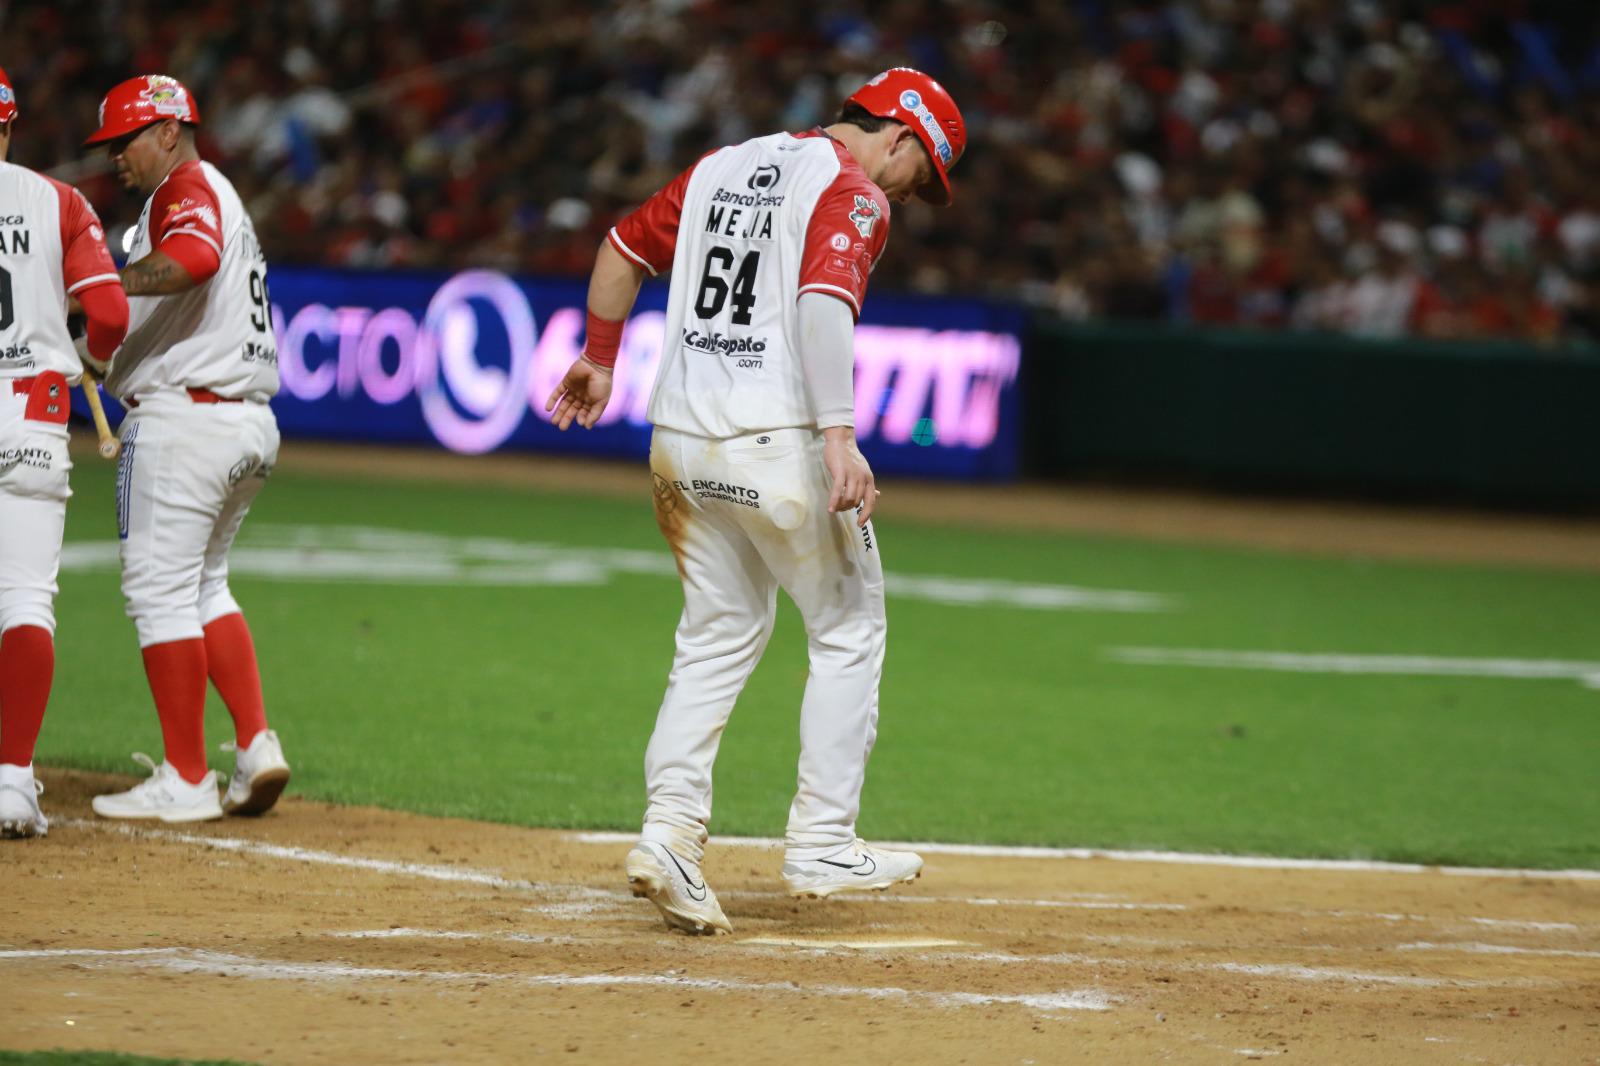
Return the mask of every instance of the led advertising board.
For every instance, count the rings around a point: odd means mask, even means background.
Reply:
[[[431,443],[468,455],[510,449],[643,457],[649,452],[646,409],[663,339],[666,286],[647,284],[624,331],[612,402],[596,429],[560,432],[548,423],[543,402],[582,347],[586,283],[580,280],[531,280],[484,269],[445,274],[353,272],[276,267],[269,278],[274,322],[278,337],[281,390],[273,405],[285,436],[373,442]],[[1016,473],[1020,312],[975,301],[898,298],[871,293],[856,335],[856,427],[861,447],[878,474],[999,480]]]

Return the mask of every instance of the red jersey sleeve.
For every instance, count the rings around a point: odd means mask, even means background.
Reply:
[[[618,252],[654,276],[670,268],[675,250],[682,211],[689,181],[698,161],[686,169],[610,230],[608,240]]]
[[[859,171],[846,169],[820,196],[809,221],[801,263],[799,293],[820,292],[847,302],[858,319],[870,275],[887,242],[891,210],[884,194]]]
[[[200,235],[186,232],[175,232],[163,241],[160,250],[184,268],[196,284],[206,281],[216,273],[220,266],[220,257],[211,244]]]
[[[175,169],[153,196],[150,215],[150,241],[152,248],[169,253],[194,273],[189,261],[196,257],[183,250],[184,241],[179,241],[170,249],[162,248],[163,243],[174,237],[192,238],[210,247],[220,263],[224,243],[220,205],[198,162],[189,162]]]
[[[119,276],[105,243],[104,232],[94,211],[80,191],[54,179],[49,179],[59,198],[60,235],[63,252],[63,280],[66,293],[73,294],[95,285],[119,282]]]

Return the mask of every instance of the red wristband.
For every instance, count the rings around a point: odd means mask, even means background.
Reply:
[[[589,360],[604,368],[613,368],[616,364],[621,337],[625,321],[612,321],[601,318],[591,310],[587,312],[584,354]]]

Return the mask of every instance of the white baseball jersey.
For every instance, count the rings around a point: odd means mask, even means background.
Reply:
[[[182,388],[204,388],[228,398],[267,402],[279,389],[276,344],[267,289],[266,264],[251,221],[231,183],[210,163],[193,160],[174,169],[145,203],[129,258],[135,262],[178,233],[208,242],[220,256],[220,267],[211,278],[186,292],[165,296],[129,297],[130,319],[127,337],[114,358],[106,385],[118,398],[141,400],[157,392]]]
[[[858,317],[869,273],[886,245],[890,204],[843,146],[818,129],[804,134],[778,133],[709,153],[612,229],[608,238],[618,251],[654,275],[670,266],[674,272],[663,349],[649,409],[651,423],[703,437],[724,439],[759,430],[816,426],[816,417],[799,358],[797,301],[802,292],[822,292],[844,300]]]
[[[78,190],[20,166],[0,161],[0,379],[32,377],[46,371],[57,371],[75,380],[82,370],[66,326],[66,296],[98,284],[118,282],[118,275],[104,243],[104,236],[94,211]]]

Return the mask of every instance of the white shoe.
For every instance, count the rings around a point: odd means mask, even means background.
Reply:
[[[152,770],[151,778],[124,792],[97,796],[92,801],[92,809],[101,817],[127,819],[155,818],[165,822],[193,822],[220,819],[224,814],[218,799],[219,784],[215,770],[209,770],[198,784],[189,784],[170,763],[163,761],[158,767],[148,755],[135,752],[133,759]]]
[[[0,839],[18,839],[48,835],[48,821],[42,813],[36,797],[43,792],[43,785],[34,778],[31,764],[26,767],[0,763]]]
[[[625,864],[630,887],[636,897],[647,897],[657,906],[669,926],[695,935],[712,935],[733,932],[715,894],[705,881],[698,865],[683,858],[660,843],[641,841],[628,853]]]
[[[920,876],[924,861],[916,853],[873,848],[858,838],[853,844],[825,859],[786,860],[781,872],[792,897],[824,898],[842,891],[881,891],[899,883],[909,883]]]
[[[222,751],[236,751],[235,769],[221,804],[223,812],[232,815],[248,816],[261,815],[272,808],[288,783],[291,773],[276,733],[268,729],[259,732],[246,748],[240,750],[232,740],[221,744]]]

